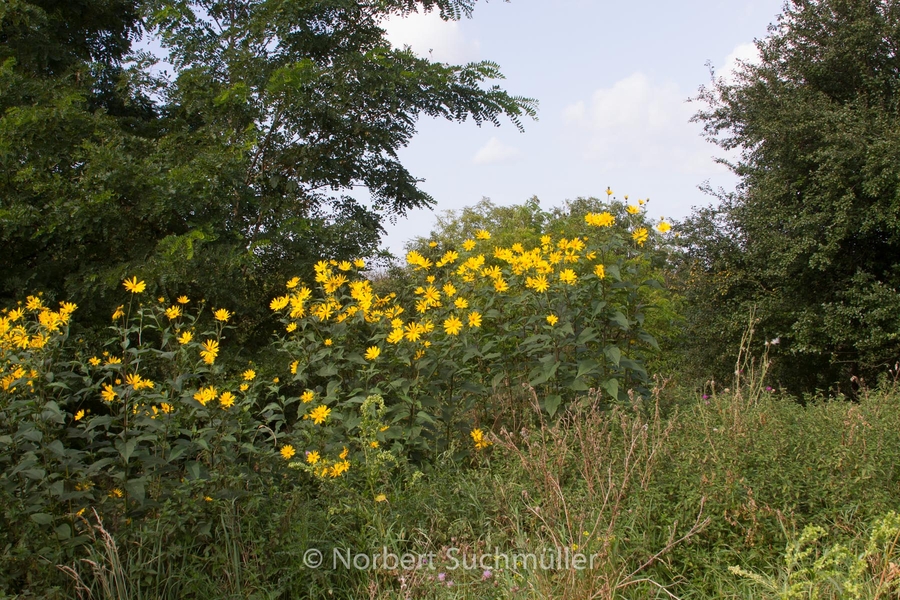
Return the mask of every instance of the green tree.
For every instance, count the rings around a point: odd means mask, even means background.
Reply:
[[[847,389],[853,376],[872,378],[894,364],[900,354],[900,190],[900,93],[900,3],[893,0],[790,0],[765,39],[758,41],[759,64],[743,64],[733,82],[720,78],[702,90],[698,99],[707,105],[695,115],[710,138],[726,150],[739,150],[739,158],[727,163],[741,180],[735,192],[722,195],[720,206],[698,212],[686,222],[684,235],[689,279],[687,288],[694,356],[701,364],[718,365],[720,376],[729,373],[742,331],[755,310],[757,339],[779,340],[775,376],[796,392],[835,386]]]
[[[434,203],[397,158],[397,150],[409,143],[420,115],[498,124],[504,114],[520,129],[522,116],[535,116],[534,102],[483,84],[502,75],[491,61],[458,66],[429,61],[390,46],[381,25],[385,17],[417,10],[438,10],[445,19],[471,16],[472,0],[377,1],[224,0],[180,2],[153,0],[139,4],[141,21],[136,20],[134,5],[93,2],[126,23],[90,20],[83,35],[59,34],[61,48],[73,56],[67,65],[38,72],[29,66],[38,54],[26,40],[39,35],[44,22],[68,21],[53,7],[23,1],[14,3],[28,19],[6,14],[2,20],[4,108],[0,125],[0,238],[9,251],[0,261],[4,276],[0,295],[7,299],[37,290],[78,302],[84,311],[108,318],[109,295],[126,275],[137,274],[148,280],[154,293],[186,294],[247,314],[243,335],[266,335],[267,301],[290,276],[305,274],[316,259],[371,255],[377,248],[383,220]],[[149,55],[129,54],[137,26],[159,39],[173,68],[172,76],[156,75]],[[361,186],[370,191],[371,201],[361,201],[349,192]],[[45,83],[36,96],[25,91],[42,77]]]

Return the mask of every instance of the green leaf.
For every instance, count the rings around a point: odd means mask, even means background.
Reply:
[[[128,463],[130,458],[134,451],[137,443],[135,439],[131,439],[123,443],[122,440],[117,440],[115,445],[120,455],[125,463]]]
[[[562,396],[554,394],[546,396],[542,402],[542,406],[544,409],[551,417],[554,416],[562,402]]]
[[[646,332],[642,331],[637,334],[638,339],[648,344],[656,350],[660,350],[659,345],[655,337]]]
[[[575,378],[580,379],[583,377],[595,374],[599,371],[599,363],[594,358],[590,358],[586,359],[578,360],[578,366]]]
[[[145,481],[141,478],[130,480],[124,484],[130,499],[136,500],[139,504],[145,501]]]
[[[40,525],[48,525],[53,522],[53,518],[50,514],[44,513],[34,513],[30,515],[30,519],[34,522]]]
[[[610,378],[599,385],[612,397],[617,400],[618,398],[619,384],[618,380],[614,378]]]
[[[611,345],[604,348],[604,353],[611,362],[617,366],[619,366],[622,355],[622,353],[618,346]]]
[[[491,388],[496,389],[506,378],[507,374],[504,372],[500,372],[495,374],[492,378],[491,383]]]
[[[628,320],[626,316],[620,311],[616,311],[610,318],[610,322],[615,325],[621,329],[626,331],[630,329],[630,325]]]

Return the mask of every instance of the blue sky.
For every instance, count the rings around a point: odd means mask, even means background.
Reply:
[[[709,81],[708,61],[721,75],[732,67],[736,58],[753,58],[753,40],[763,37],[782,9],[782,0],[686,0],[679,2],[648,0],[633,3],[580,0],[516,0],[477,3],[472,19],[446,23],[433,14],[391,19],[386,25],[391,42],[397,46],[410,45],[418,54],[454,64],[483,60],[498,62],[506,79],[498,83],[511,94],[532,97],[540,101],[538,121],[524,120],[524,134],[505,121],[500,128],[422,118],[413,142],[399,153],[402,161],[415,176],[425,179],[421,187],[438,201],[434,211],[416,211],[389,228],[385,245],[398,255],[409,238],[429,233],[436,213],[475,204],[484,196],[501,205],[520,203],[536,194],[545,208],[579,196],[600,196],[609,185],[619,197],[650,198],[649,213],[654,217],[683,218],[695,207],[715,201],[697,188],[707,180],[713,187],[733,188],[736,179],[712,158],[723,153],[700,136],[701,126],[687,122],[699,106],[685,102]]]

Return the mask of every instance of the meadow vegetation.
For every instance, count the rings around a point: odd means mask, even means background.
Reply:
[[[493,246],[491,231],[476,228],[458,249],[424,240],[406,256],[405,277],[367,279],[365,261],[320,261],[311,282],[292,277],[269,305],[282,324],[259,359],[228,348],[236,314],[188,296],[156,297],[138,276],[124,280],[105,343],[95,346],[71,334],[79,308],[68,301],[50,307],[40,295],[28,297],[0,316],[3,367],[0,389],[3,594],[15,597],[344,597],[349,598],[890,597],[898,587],[896,493],[900,395],[892,378],[853,402],[797,399],[768,386],[771,344],[753,338],[751,321],[730,387],[710,381],[702,389],[648,376],[646,365],[659,351],[647,313],[660,289],[660,265],[652,259],[672,238],[668,222],[649,222],[641,202],[609,200],[569,206],[570,237],[538,236],[536,245]],[[418,556],[416,564],[401,569],[383,556]],[[572,568],[576,553],[591,558],[590,568]],[[324,565],[309,565],[309,551],[323,552]],[[349,563],[348,552],[383,564]]]
[[[0,598],[431,598],[636,598],[900,598],[900,352],[897,93],[900,4],[892,0],[791,0],[759,47],[761,59],[700,90],[698,116],[711,140],[740,154],[730,166],[742,182],[680,224],[648,216],[648,200],[607,193],[544,210],[537,198],[506,208],[489,202],[441,215],[433,232],[410,241],[404,259],[388,263],[377,251],[383,221],[433,202],[396,158],[421,114],[491,124],[535,115],[535,101],[482,84],[501,75],[494,62],[446,66],[391,47],[380,24],[385,17],[434,8],[447,20],[470,15],[474,0],[319,1],[17,0],[0,7],[0,342]],[[131,47],[142,32],[158,36],[173,64],[172,78],[158,77],[152,57]],[[373,193],[369,204],[343,194],[360,185]]]

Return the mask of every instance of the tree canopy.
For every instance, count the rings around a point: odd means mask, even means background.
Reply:
[[[37,291],[77,301],[86,313],[108,310],[107,294],[128,274],[139,273],[162,293],[189,293],[261,316],[276,282],[307,272],[314,259],[367,256],[377,249],[382,221],[434,202],[399,160],[396,152],[410,142],[420,115],[497,125],[505,115],[520,129],[522,116],[535,116],[535,102],[484,83],[503,77],[492,61],[450,66],[389,46],[382,25],[386,17],[418,10],[438,10],[446,20],[472,15],[472,0],[306,1],[293,0],[111,1],[81,3],[15,0],[0,10],[0,170],[0,235],[5,247],[0,297],[8,299]],[[174,71],[161,75],[152,56],[135,50],[140,35],[157,37]],[[361,201],[354,188],[368,189],[370,201]]]
[[[737,343],[752,311],[758,320],[757,339],[779,340],[777,377],[797,392],[836,386],[847,389],[853,376],[873,377],[893,366],[900,353],[900,160],[900,122],[898,112],[900,81],[900,2],[889,0],[791,0],[765,39],[756,42],[761,61],[742,65],[734,81],[719,78],[702,90],[698,99],[707,105],[695,115],[711,139],[727,150],[739,150],[739,159],[727,163],[741,179],[735,193],[723,195],[720,206],[697,212],[686,224],[684,237],[691,280],[688,290],[696,355],[705,364],[718,364],[723,372],[733,364]]]

